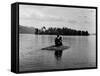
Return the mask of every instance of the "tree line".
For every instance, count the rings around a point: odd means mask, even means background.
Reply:
[[[56,34],[63,35],[80,35],[84,36],[85,35],[89,35],[88,31],[78,30],[73,29],[65,27],[61,28],[55,28],[57,27],[52,28],[54,27],[49,27],[47,30],[47,28],[43,26],[41,29],[35,28],[35,34],[46,35],[58,35]]]

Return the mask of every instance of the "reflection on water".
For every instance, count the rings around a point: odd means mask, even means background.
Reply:
[[[61,50],[41,50],[41,48],[44,48],[49,46],[54,45],[54,40],[56,36],[54,35],[40,35],[24,34],[20,34],[19,51],[19,65],[20,63],[19,67],[20,71],[26,71],[43,70],[60,69],[76,68],[89,67],[94,67],[96,66],[95,62],[96,64],[96,51],[95,36],[62,36],[63,38],[63,44],[64,46],[68,46],[70,47],[69,49]]]
[[[58,61],[61,60],[62,55],[63,51],[61,50],[55,50],[55,57]]]

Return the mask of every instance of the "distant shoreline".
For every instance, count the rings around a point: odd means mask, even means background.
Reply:
[[[97,34],[91,34],[89,35],[61,35],[64,36],[95,36]],[[51,35],[49,34],[38,34],[26,33],[18,33],[21,34],[26,34],[37,35]]]
[[[19,29],[19,33],[24,33],[22,34],[26,33],[24,34],[30,34],[43,35],[58,35],[71,36],[89,36],[90,35],[88,31],[80,30],[73,29],[65,27],[62,28],[52,27],[47,28],[44,26],[40,29],[32,27],[28,27],[22,26],[20,24]]]

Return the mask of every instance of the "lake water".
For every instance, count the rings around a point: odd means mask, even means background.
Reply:
[[[65,50],[55,51],[45,50],[41,50],[41,49],[49,46],[54,45],[54,40],[56,36],[54,35],[41,35],[25,34],[20,34],[19,37],[20,35],[19,42],[19,70],[22,71],[30,71],[43,70],[60,69],[78,68],[90,67],[94,67],[96,66],[95,62],[96,64],[96,39],[95,35],[89,36],[62,36],[63,40],[63,44],[64,46],[68,46],[69,48]]]

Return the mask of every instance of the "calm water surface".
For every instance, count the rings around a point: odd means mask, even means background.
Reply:
[[[19,64],[20,66],[19,67],[20,71],[27,71],[42,70],[59,69],[64,69],[75,68],[90,67],[94,67],[96,66],[95,62],[96,64],[96,45],[95,43],[96,39],[95,35],[93,36],[62,36],[63,38],[63,45],[65,46],[69,46],[69,48],[65,50],[55,51],[45,50],[41,50],[41,48],[44,48],[49,46],[54,45],[54,38],[57,36],[53,35],[41,35],[25,34],[20,34],[20,36],[19,41],[20,39],[19,46],[19,61],[20,59]]]

